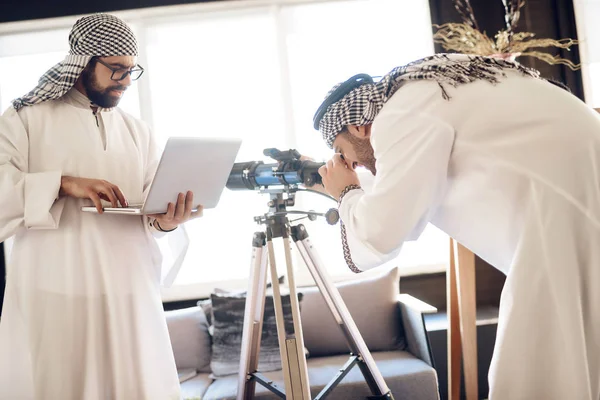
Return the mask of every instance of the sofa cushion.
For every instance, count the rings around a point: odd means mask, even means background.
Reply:
[[[176,364],[178,370],[183,370],[193,368],[200,372],[210,372],[211,348],[211,340],[208,330],[208,324],[204,313],[200,307],[191,307],[189,308],[181,309],[165,312],[166,319]]]
[[[388,387],[396,400],[431,400],[438,399],[438,384],[435,370],[422,361],[405,351],[374,352],[372,355]],[[346,355],[314,358],[308,359],[309,379],[311,387],[311,397],[314,398],[336,374],[348,359]],[[354,366],[350,371],[327,398],[329,400],[364,400],[368,396],[372,395],[358,366]],[[236,398],[237,390],[237,376],[230,376],[214,380],[202,400],[227,400]],[[255,400],[280,399],[261,385],[257,383]],[[277,386],[284,389],[282,371],[264,373],[267,378],[273,380]]]
[[[213,339],[212,350],[211,369],[215,378],[239,373],[244,318],[246,298],[245,294],[222,294],[212,293],[211,297],[212,317],[212,335]],[[273,296],[267,295],[265,299],[265,304],[258,369],[263,372],[281,369],[281,362],[274,308]],[[287,334],[293,333],[293,325],[290,296],[289,294],[281,294],[285,330]],[[297,297],[302,301],[303,296],[300,292]]]
[[[342,298],[368,347],[372,351],[400,350],[405,348],[405,344],[398,303],[399,285],[399,272],[398,267],[376,271],[361,279],[336,284]],[[304,296],[301,313],[304,343],[312,357],[345,353],[349,351],[345,337],[335,321],[320,292],[316,287],[301,288]]]
[[[206,299],[198,300],[197,304],[205,313],[209,326],[212,325],[212,306],[211,299],[210,298]],[[233,295],[231,294],[239,295],[243,295],[248,292],[246,290],[234,291],[218,288],[214,288],[213,293],[220,294],[226,294]],[[272,283],[268,282],[266,286],[267,289],[266,292],[267,295],[272,295]],[[285,275],[279,277],[278,281],[280,285],[284,285],[285,281]],[[282,286],[281,288],[282,294],[285,289]]]
[[[187,380],[181,384],[181,398],[185,400],[197,400],[204,399],[204,395],[210,385],[213,381],[208,373],[203,373],[198,375],[191,379]]]

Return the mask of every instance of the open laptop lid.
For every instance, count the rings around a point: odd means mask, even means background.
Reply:
[[[206,210],[217,206],[241,145],[241,139],[227,138],[170,137],[167,142],[142,210],[142,214],[164,213],[169,202],[176,203],[178,194],[185,193],[189,190],[194,193],[194,206],[203,205]]]

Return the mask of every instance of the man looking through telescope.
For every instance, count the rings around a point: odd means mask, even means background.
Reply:
[[[465,55],[437,55],[396,68],[377,82],[363,73],[333,87],[315,115],[313,124],[336,154],[319,171],[327,192],[338,199],[346,261],[356,273],[374,267],[397,256],[404,241],[417,239],[427,224],[432,223],[508,276],[501,299],[497,340],[489,376],[491,400],[545,399],[550,400],[574,399],[593,400],[600,398],[600,269],[600,116],[576,97],[539,77],[539,73],[512,61]],[[363,191],[354,168],[363,165],[375,175],[372,191]]]

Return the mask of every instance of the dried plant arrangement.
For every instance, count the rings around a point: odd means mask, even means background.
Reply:
[[[541,39],[535,38],[535,34],[530,32],[516,32],[521,10],[525,5],[525,0],[502,0],[504,7],[506,28],[500,31],[492,38],[480,30],[469,0],[452,0],[455,8],[461,17],[463,23],[448,23],[441,25],[433,25],[438,29],[434,36],[434,41],[441,44],[445,50],[466,54],[497,57],[514,61],[519,56],[530,56],[551,64],[563,64],[574,70],[580,68],[581,64],[575,64],[571,61],[539,49],[551,47],[569,50],[578,41],[571,39]]]

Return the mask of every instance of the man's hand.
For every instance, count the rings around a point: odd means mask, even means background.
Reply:
[[[318,171],[322,178],[323,183],[327,192],[336,199],[339,199],[342,192],[348,185],[355,184],[359,185],[360,182],[355,171],[348,166],[341,155],[342,154],[335,154],[332,159],[328,161],[326,165],[322,166]]]
[[[110,201],[113,207],[118,207],[119,202],[124,208],[128,205],[127,201],[119,188],[115,185],[104,180],[63,176],[61,179],[61,185],[59,195],[92,200],[99,213],[103,212],[102,204],[100,199]]]
[[[324,194],[328,194],[323,184],[318,184],[316,183],[309,187],[305,185],[303,185],[304,187],[309,189],[310,190],[316,191]],[[301,161],[316,161],[312,158],[307,156],[301,155],[300,160]]]
[[[193,206],[193,193],[189,190],[187,194],[179,193],[176,205],[170,202],[168,205],[167,212],[163,214],[154,214],[148,216],[155,218],[162,230],[167,231],[173,230],[180,224],[202,216],[203,208],[201,205]],[[192,211],[194,207],[197,211]]]

